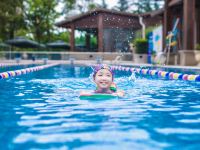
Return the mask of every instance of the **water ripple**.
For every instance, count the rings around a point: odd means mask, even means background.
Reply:
[[[30,78],[19,78],[1,83],[2,84],[0,92],[1,96],[0,103],[0,111],[1,131],[0,135],[3,145],[10,145],[15,149],[83,149],[148,149],[188,149],[198,149],[200,141],[199,137],[200,133],[200,103],[199,99],[200,95],[200,84],[182,81],[169,80],[139,77],[133,83],[129,83],[128,76],[121,75],[116,77],[115,81],[120,89],[124,90],[126,94],[124,98],[94,101],[90,100],[80,100],[78,96],[81,90],[94,90],[96,85],[88,78],[84,75],[89,74],[87,68],[77,67],[73,68],[69,68],[65,66],[59,66],[42,73],[36,73]]]

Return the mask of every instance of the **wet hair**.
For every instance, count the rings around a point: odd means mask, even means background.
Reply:
[[[114,75],[113,71],[111,67],[105,64],[99,64],[97,65],[92,67],[93,71],[93,79],[95,79],[96,74],[99,70],[104,69],[106,69],[111,72],[112,76],[112,81],[114,77]]]

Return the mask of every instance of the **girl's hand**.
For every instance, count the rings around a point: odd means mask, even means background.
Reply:
[[[124,96],[124,91],[120,90],[118,91],[117,92],[117,96],[122,97]]]

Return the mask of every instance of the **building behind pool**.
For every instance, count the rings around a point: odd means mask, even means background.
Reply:
[[[95,9],[86,13],[68,18],[60,22],[56,23],[57,26],[65,28],[70,29],[70,51],[74,52],[77,51],[102,52],[130,52],[130,43],[134,39],[135,35],[135,31],[141,29],[141,25],[139,22],[139,15],[134,14],[118,12],[113,10],[101,9]],[[140,15],[143,19],[144,24],[148,27],[149,26],[157,26],[162,25],[163,37],[162,44],[164,48],[166,44],[165,36],[167,36],[168,32],[172,30],[175,20],[179,17],[179,23],[177,27],[178,30],[176,51],[172,51],[170,58],[170,63],[173,64],[174,56],[178,56],[178,65],[196,65],[197,63],[195,59],[195,49],[197,44],[200,43],[200,1],[196,0],[165,0],[165,4],[163,8],[159,10],[143,14]],[[85,31],[85,46],[75,46],[75,30],[81,31]],[[91,35],[97,37],[97,47],[91,47],[90,40]]]

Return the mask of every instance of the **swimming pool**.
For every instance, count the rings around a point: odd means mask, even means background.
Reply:
[[[24,64],[26,65],[20,64],[21,65],[15,64],[17,65],[4,65],[6,66],[2,65],[2,67],[0,64],[0,73],[3,72],[14,70],[18,69],[22,69],[30,67],[39,66],[37,63],[37,65],[35,64]]]
[[[116,75],[115,81],[120,89],[125,90],[126,96],[121,99],[102,100],[97,101],[87,100],[80,100],[78,97],[80,90],[94,89],[95,87],[89,76],[92,71],[90,67],[76,66],[59,65],[26,75],[19,76],[3,80],[0,80],[0,112],[0,126],[1,130],[0,135],[0,147],[7,149],[93,149],[91,150],[100,149],[159,149],[200,149],[200,92],[200,83],[178,80],[169,80],[138,76],[135,82],[128,81],[128,77],[132,74],[119,71]]]

